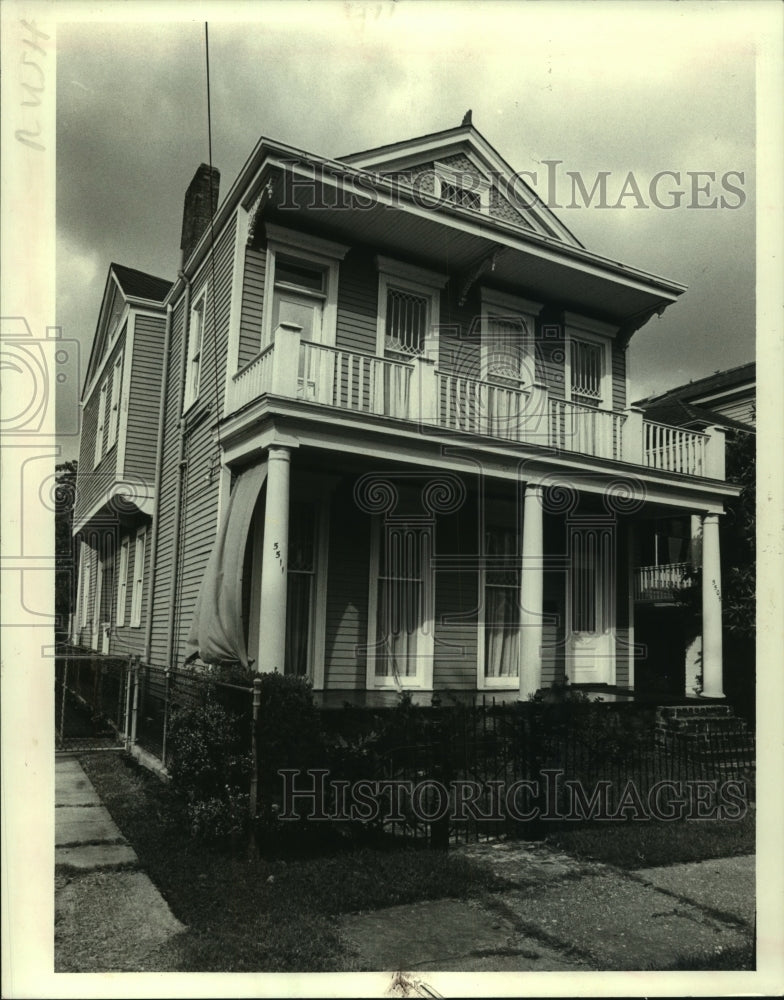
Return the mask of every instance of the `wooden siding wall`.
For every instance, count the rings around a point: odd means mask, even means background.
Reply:
[[[214,267],[208,256],[192,282],[191,302],[195,302],[207,282],[209,289],[206,302],[199,382],[199,398],[189,411],[185,432],[185,461],[179,529],[180,541],[177,574],[177,592],[174,610],[166,607],[173,597],[167,593],[170,578],[175,526],[172,518],[164,518],[164,510],[174,507],[178,471],[176,458],[178,451],[180,382],[183,317],[178,318],[176,338],[173,331],[170,360],[170,375],[175,391],[168,393],[164,450],[164,479],[161,488],[161,531],[158,544],[156,591],[156,616],[153,622],[153,662],[164,662],[166,638],[171,612],[175,615],[174,667],[182,664],[196,598],[217,530],[219,483],[218,451],[214,438],[213,424],[222,418],[226,367],[236,220],[232,221],[215,242]]]
[[[370,518],[357,510],[352,494],[353,482],[347,482],[336,491],[331,505],[327,596],[327,615],[325,645],[325,688],[340,689],[365,689],[367,657],[363,647],[367,642],[370,541]]]
[[[158,505],[158,535],[155,574],[155,597],[152,618],[152,628],[150,660],[154,664],[165,666],[167,654],[166,641],[169,622],[174,612],[170,587],[170,576],[174,545],[174,509],[176,484],[179,473],[177,466],[182,344],[184,329],[184,301],[180,299],[173,310],[168,367],[165,376],[168,382],[165,416],[160,494]]]
[[[341,349],[359,353],[376,354],[376,344],[379,278],[372,249],[362,247],[356,247],[348,252],[340,267],[337,314],[336,346]]]
[[[246,365],[259,353],[261,346],[262,318],[266,264],[266,251],[246,247],[239,342],[238,370]]]
[[[137,315],[135,319],[132,359],[126,359],[131,362],[130,398],[122,403],[127,407],[127,422],[124,477],[143,479],[154,487],[158,420],[162,382],[162,370],[165,329],[165,317]]]
[[[103,432],[103,455],[98,465],[94,466],[97,427],[101,395],[101,387],[106,380],[107,396],[110,404],[115,362],[120,353],[124,352],[126,344],[126,327],[123,327],[89,399],[83,409],[76,493],[74,509],[74,517],[77,522],[92,509],[115,481],[117,449],[116,442],[107,454],[106,450],[109,420],[105,421]]]
[[[147,521],[120,530],[115,551],[114,588],[115,600],[111,609],[112,635],[110,651],[112,655],[142,655],[147,621],[149,589],[151,577],[151,523]],[[145,543],[141,615],[139,627],[130,625],[134,578],[136,570],[135,562],[137,534],[145,525],[147,529]],[[128,565],[126,581],[125,626],[116,626],[117,609],[116,600],[119,588],[120,553],[122,542],[126,537],[129,541],[128,554]]]
[[[613,409],[620,410],[624,409],[627,404],[626,367],[626,352],[614,342],[612,348],[612,389]]]

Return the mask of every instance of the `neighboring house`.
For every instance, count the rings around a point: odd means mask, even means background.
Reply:
[[[436,692],[518,699],[564,678],[612,696],[628,696],[636,685],[637,537],[658,517],[697,517],[702,525],[704,695],[723,696],[718,516],[738,490],[724,481],[724,433],[717,426],[705,433],[647,422],[627,398],[626,348],[633,334],[683,294],[684,286],[598,256],[583,247],[471,124],[330,161],[262,138],[217,211],[217,172],[201,166],[185,196],[181,271],[168,294],[157,362],[163,372],[155,489],[134,507],[134,530],[152,520],[141,587],[145,639],[140,654],[152,664],[237,663],[309,677],[322,702],[390,703],[402,689],[427,702]],[[104,379],[94,358],[86,394],[84,457],[92,449],[87,410]],[[128,647],[118,628],[107,635],[112,653]],[[152,404],[145,415],[148,444],[159,413]],[[128,368],[152,358],[134,353]],[[97,342],[107,340],[104,316]]]
[[[146,618],[144,583],[150,577],[150,530],[153,508],[158,418],[162,383],[165,312],[163,301],[172,283],[114,263],[110,266],[83,388],[81,436],[72,529],[80,541],[76,602],[72,623],[72,640],[79,645],[107,653],[143,653]]]
[[[644,409],[649,419],[702,430],[707,426],[716,425],[733,430],[747,430],[755,425],[756,378],[754,361],[698,379],[656,395],[637,401],[634,405]]]
[[[701,648],[698,612],[684,597],[684,591],[693,582],[695,570],[701,567],[701,519],[697,516],[667,516],[654,519],[636,537],[635,561],[638,566],[636,585],[636,638],[646,649],[639,662],[637,691],[646,690],[657,696],[681,693],[685,671],[687,695],[699,685]],[[704,433],[715,427],[722,428],[730,438],[754,432],[756,391],[755,363],[751,362],[686,383],[633,404],[642,409],[648,421],[679,426]],[[729,569],[724,559],[724,572]]]

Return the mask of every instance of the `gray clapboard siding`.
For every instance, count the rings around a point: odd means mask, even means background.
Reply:
[[[127,403],[128,409],[124,476],[131,478],[138,478],[154,486],[158,419],[162,381],[162,365],[166,318],[136,315],[135,322],[132,358],[126,358],[126,363],[131,363],[130,394]]]
[[[160,493],[158,504],[158,536],[155,575],[155,596],[153,612],[150,660],[154,665],[167,666],[167,634],[171,617],[174,613],[170,588],[170,577],[173,553],[174,525],[174,502],[179,471],[177,465],[181,370],[181,356],[184,327],[184,300],[180,298],[173,309],[169,361],[165,376],[168,386],[164,418],[164,431]]]
[[[214,268],[209,258],[195,279],[193,287],[194,301],[207,282],[209,287],[205,311],[205,324],[201,360],[199,402],[194,406],[198,410],[203,405],[208,408],[210,416],[187,429],[186,466],[179,531],[180,543],[178,573],[178,612],[175,636],[175,665],[181,664],[186,654],[185,645],[192,621],[193,610],[209,556],[216,538],[219,488],[219,476],[217,470],[211,475],[210,471],[217,452],[212,429],[215,421],[222,418],[228,346],[228,335],[236,221],[232,221],[216,242],[214,254]]]
[[[340,266],[336,332],[336,345],[339,349],[361,353],[376,354],[376,341],[379,280],[372,253],[362,248],[355,248],[349,252]]]
[[[261,348],[262,317],[263,309],[265,273],[266,269],[266,250],[253,250],[246,246],[239,342],[238,370],[248,363],[258,354]]]
[[[617,410],[621,410],[625,408],[627,404],[626,369],[626,355],[624,350],[615,343],[612,344],[612,374],[613,408]]]
[[[111,352],[103,372],[83,410],[82,425],[74,514],[75,520],[79,521],[103,497],[116,478],[117,443],[107,452],[110,411],[107,405],[107,418],[104,422],[102,457],[98,465],[94,465],[96,438],[101,397],[101,387],[106,380],[107,398],[111,403],[112,385],[114,374],[114,365],[117,358],[125,349],[126,329],[124,326]]]

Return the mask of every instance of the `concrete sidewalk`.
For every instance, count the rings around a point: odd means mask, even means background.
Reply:
[[[343,933],[363,970],[518,971],[643,970],[665,966],[676,959],[709,958],[729,949],[747,947],[753,937],[754,895],[754,857],[737,857],[626,873],[599,863],[581,862],[537,843],[501,842],[469,845],[458,850],[489,873],[508,881],[507,890],[487,895],[480,901],[442,900],[354,915],[343,920]]]
[[[57,756],[55,766],[55,972],[160,971],[176,967],[176,936],[185,930],[149,878],[138,866],[138,859],[103,805],[76,757]]]

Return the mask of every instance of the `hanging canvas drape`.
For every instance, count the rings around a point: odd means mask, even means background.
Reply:
[[[267,462],[246,469],[238,478],[229,498],[216,540],[205,570],[196,604],[186,649],[186,663],[198,657],[206,663],[249,665],[242,616],[243,571],[245,550],[255,505],[267,477]]]

